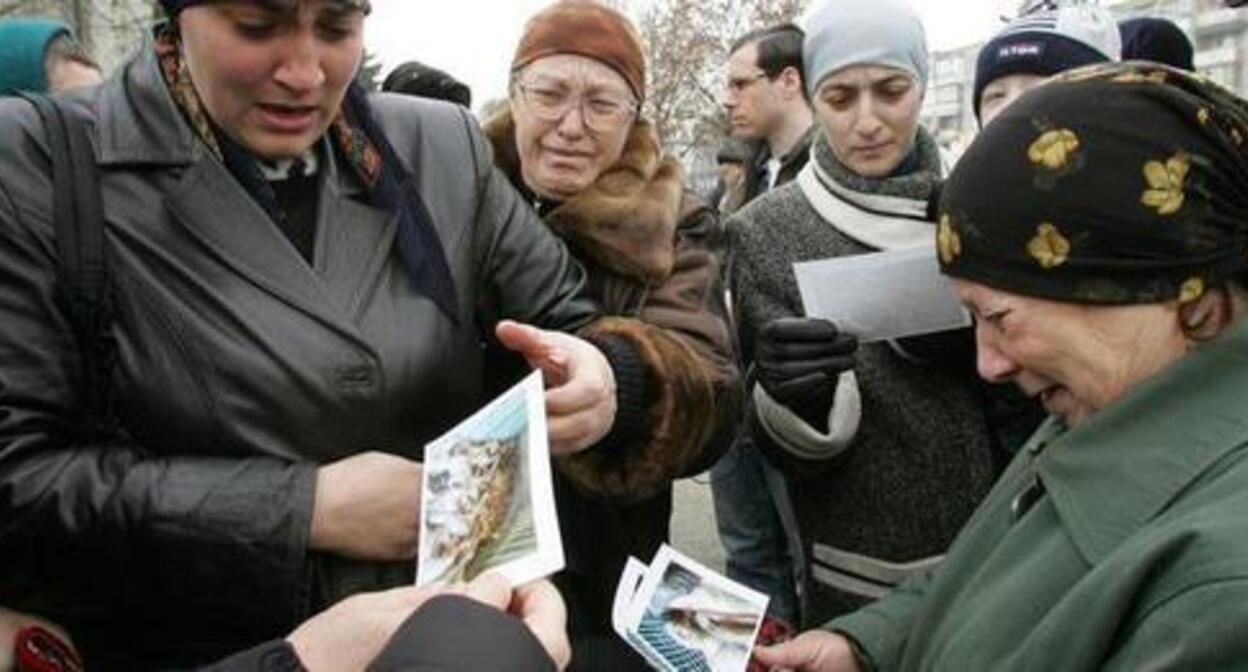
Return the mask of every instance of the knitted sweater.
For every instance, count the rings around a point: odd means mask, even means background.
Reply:
[[[804,548],[803,621],[812,626],[873,600],[914,572],[933,566],[992,484],[1003,461],[992,437],[972,360],[963,368],[928,364],[894,342],[861,345],[852,375],[842,376],[828,428],[810,428],[794,414],[759,406],[777,406],[750,377],[746,383],[754,398],[748,410],[756,445],[785,472]],[[836,160],[823,137],[817,139],[812,161],[797,180],[754,201],[729,220],[734,253],[731,282],[743,363],[752,369],[756,333],[771,319],[804,314],[793,270],[794,262],[863,254],[885,248],[934,243],[934,228],[925,218],[927,198],[940,180],[939,155],[930,137],[921,131],[917,144],[919,169],[908,175],[875,180],[853,175]],[[828,444],[823,455],[815,458],[805,449],[822,441]]]

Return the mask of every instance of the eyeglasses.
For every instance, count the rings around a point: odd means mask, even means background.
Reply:
[[[754,75],[746,77],[730,77],[725,83],[725,90],[730,93],[734,94],[738,94],[755,82],[768,77],[767,72],[759,72]]]
[[[631,121],[638,109],[638,103],[633,99],[606,93],[577,94],[565,88],[551,84],[536,82],[516,82],[515,86],[520,92],[522,99],[538,118],[547,121],[558,121],[563,119],[575,105],[579,107],[583,123],[592,130],[598,132],[613,130]]]

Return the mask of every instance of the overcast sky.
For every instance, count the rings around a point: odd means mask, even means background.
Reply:
[[[366,47],[381,58],[384,73],[405,60],[419,60],[447,71],[470,85],[474,94],[474,105],[504,93],[510,60],[525,20],[551,1],[542,0],[373,0],[373,11],[366,23]],[[1017,5],[1017,0],[911,0],[924,18],[931,49],[946,49],[985,39],[1000,25],[998,17],[1006,10]],[[633,0],[637,5],[650,0]]]

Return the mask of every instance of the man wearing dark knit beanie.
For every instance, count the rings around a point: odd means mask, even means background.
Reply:
[[[980,50],[976,65],[973,100],[974,110],[981,127],[987,124],[1016,98],[1055,74],[1089,64],[1119,60],[1121,53],[1121,40],[1116,23],[1107,11],[1090,6],[1074,6],[1053,10],[1042,10],[1020,16],[1005,27]]]

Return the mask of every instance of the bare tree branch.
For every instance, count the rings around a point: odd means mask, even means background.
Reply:
[[[751,29],[795,20],[802,10],[806,0],[654,0],[641,14],[638,26],[646,46],[650,75],[646,113],[655,125],[667,148],[678,156],[687,158],[716,146],[724,128],[724,114],[721,105],[724,74],[731,44],[737,37]]]

